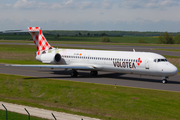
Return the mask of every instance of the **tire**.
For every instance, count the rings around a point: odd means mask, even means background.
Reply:
[[[78,73],[76,70],[72,70],[71,73],[71,77],[77,77]]]
[[[163,84],[167,83],[167,80],[165,79],[163,80],[162,81]]]
[[[98,72],[96,71],[91,71],[91,76],[97,76]]]

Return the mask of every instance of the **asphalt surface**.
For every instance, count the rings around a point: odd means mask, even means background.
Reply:
[[[80,75],[76,78],[71,78],[70,75],[70,71],[65,71],[62,69],[55,69],[41,68],[43,69],[37,68],[16,67],[5,66],[5,64],[0,64],[0,73],[10,74],[28,76],[32,76],[26,78],[29,79],[32,77],[47,78],[52,78],[62,80],[79,81],[83,82],[96,83],[113,85],[116,84],[122,86],[126,86],[142,88],[156,89],[161,90],[176,91],[180,91],[180,75],[176,75],[169,78],[167,84],[162,84],[162,79],[159,77],[143,76],[128,74],[123,74],[107,72],[99,72],[99,75],[96,77],[91,77],[88,71],[78,71]],[[158,53],[163,55],[180,56],[179,52],[170,52],[165,51],[153,50],[151,50],[155,48],[168,49],[180,49],[180,47],[168,47],[148,46],[127,46],[107,45],[88,45],[68,44],[51,44],[54,46],[78,47],[88,48],[103,49],[115,50],[130,51],[134,48],[137,51],[153,52]],[[32,43],[4,43],[0,42],[0,44],[9,44],[28,45],[35,45]]]
[[[159,77],[143,76],[128,74],[124,74],[108,72],[99,72],[99,75],[95,77],[91,77],[90,72],[88,71],[78,71],[79,73],[78,77],[74,78],[73,79],[70,75],[70,71],[66,71],[62,69],[57,69],[41,68],[19,67],[5,66],[5,64],[0,64],[0,73],[17,75],[29,76],[25,78],[27,79],[31,79],[32,77],[43,78],[51,78],[61,80],[78,81],[83,82],[94,83],[105,84],[121,86],[125,86],[143,88],[156,89],[161,90],[176,91],[180,91],[180,75],[176,75],[172,77],[169,78],[167,84],[162,84],[162,79]]]

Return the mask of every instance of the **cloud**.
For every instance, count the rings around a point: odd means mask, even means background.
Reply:
[[[165,9],[169,7],[179,6],[180,5],[180,1],[170,0],[135,0],[137,1],[133,0],[122,0],[120,4],[121,9],[122,8],[136,9],[140,8],[138,9],[148,9],[146,8],[150,9],[154,8],[159,9]]]
[[[33,9],[37,7],[39,3],[38,3],[35,1],[30,1],[30,2],[26,0],[20,0],[16,2],[13,6],[14,8],[25,9]]]
[[[129,21],[131,22],[120,20],[102,21],[95,22],[89,21],[82,22],[82,21],[61,22],[57,21],[59,20],[41,21],[37,21],[27,20],[27,19],[17,22],[13,20],[7,19],[3,19],[5,20],[0,20],[0,26],[1,26],[0,30],[5,30],[19,29],[26,30],[28,26],[39,26],[44,30],[113,30],[132,31],[162,31],[175,32],[179,32],[180,21],[179,23],[179,21],[173,22],[175,21],[167,21],[163,20],[155,22],[150,20],[144,20],[136,22],[134,21]]]
[[[113,6],[113,2],[109,0],[104,0],[103,2],[102,0],[101,6],[102,4],[102,8],[109,9],[111,9]]]
[[[7,9],[11,7],[11,4],[8,4],[0,3],[0,9]]]
[[[0,6],[0,8],[8,8],[12,7],[16,9],[30,10],[33,9],[46,9],[55,10],[68,9],[72,10],[77,9],[83,10],[81,9],[94,9],[92,8],[101,9],[112,9],[115,5],[119,4],[119,8],[132,9],[165,9],[169,7],[180,6],[180,1],[170,0],[118,0],[120,1],[104,0],[95,1],[93,0],[67,0],[56,2],[48,2],[42,1],[40,2],[36,0],[19,0],[13,4],[5,4],[1,3]]]
[[[16,9],[30,10],[33,9],[49,9],[53,10],[62,9],[84,9],[99,8],[108,9],[112,8],[113,5],[110,0],[95,1],[91,1],[87,0],[86,1],[72,0],[59,1],[58,3],[51,2],[49,3],[42,1],[44,2],[40,2],[36,0],[19,0],[13,4],[7,4],[7,6],[12,7]],[[0,8],[4,7],[3,6],[1,3]]]

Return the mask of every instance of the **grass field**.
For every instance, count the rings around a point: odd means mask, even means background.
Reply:
[[[180,52],[180,49],[152,49],[154,50],[158,50],[167,51]]]
[[[180,96],[180,92],[173,92],[154,90],[136,88],[124,87],[117,86],[115,89],[114,86],[108,85],[103,85],[91,83],[74,82],[70,81],[57,80],[42,78],[24,77],[12,75],[8,75],[0,74],[0,100],[8,102],[38,107],[54,110],[66,112],[94,117],[95,117],[107,120],[134,119],[140,120],[141,119],[152,120],[157,120],[161,119],[166,120],[180,119],[180,102],[179,100]]]
[[[0,45],[0,62],[3,63],[8,63],[21,64],[25,63],[23,64],[38,64],[41,62],[36,61],[35,58],[35,52],[36,50],[35,46],[25,45]]]
[[[25,115],[12,112],[8,111],[8,120],[28,120],[28,115]],[[0,110],[0,120],[6,120],[6,111],[4,110]],[[32,116],[30,116],[30,120],[46,120],[48,119],[39,118]]]
[[[102,42],[88,42],[72,41],[49,41],[49,40],[47,41],[51,44],[83,44],[94,45],[98,45],[96,44],[101,45],[112,45],[127,46],[152,46],[167,47],[180,47],[180,44],[155,44],[151,43],[153,44],[145,43],[147,44],[141,43],[125,43],[109,42],[108,43]],[[14,42],[12,43],[33,43],[33,41],[31,40],[0,40],[0,42],[10,43]]]
[[[25,77],[12,75],[8,75],[0,74],[0,100],[8,102],[49,109],[59,111],[99,118],[107,120],[134,119],[141,120],[139,119],[144,119],[148,120],[155,119],[171,120],[180,119],[180,102],[179,100],[180,96],[180,92],[173,92],[153,90],[135,88],[123,87],[118,86],[116,89],[114,86],[108,85],[103,85],[91,83],[74,82],[41,78]],[[21,64],[40,64],[40,62],[36,61],[34,54],[36,50],[36,46],[24,45],[0,45],[0,63]],[[168,60],[178,67],[179,71],[180,65],[180,57],[165,56]],[[1,110],[0,113],[1,116]]]
[[[111,42],[120,43],[138,43],[138,40],[143,40],[148,43],[157,43],[158,39],[159,38],[153,37],[149,37],[133,36],[126,36],[122,37],[109,37]],[[67,41],[76,42],[99,42],[99,41],[101,37],[77,37],[61,36],[57,38],[55,38],[55,35],[45,35],[46,39],[50,41],[64,41],[69,42]],[[30,40],[31,38],[31,36],[29,34],[25,35],[21,35],[5,34],[0,34],[0,40]]]

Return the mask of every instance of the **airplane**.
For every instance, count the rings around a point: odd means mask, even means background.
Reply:
[[[98,50],[94,50],[72,49],[61,49],[55,48],[49,44],[44,35],[43,34],[42,29],[39,27],[28,27],[28,32],[30,33],[35,44],[37,49],[36,56],[36,60],[37,60],[43,63],[50,64],[48,65],[12,65],[10,66],[23,67],[29,67],[50,68],[62,68],[66,70],[69,69],[71,70],[71,74],[70,72],[71,77],[77,77],[78,75],[77,69],[78,70],[83,70],[90,71],[91,76],[95,76],[98,75],[98,71],[106,71],[119,73],[132,74],[142,75],[155,76],[162,77],[162,83],[167,83],[167,79],[171,76],[176,75],[178,72],[178,68],[169,62],[168,62],[166,58],[159,54],[150,52],[136,52],[133,48],[133,51],[116,51]]]

